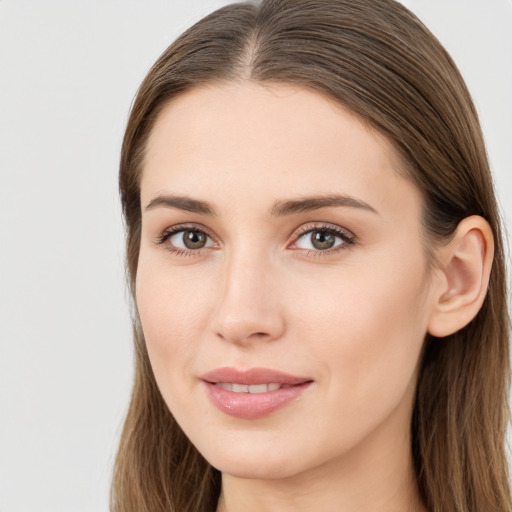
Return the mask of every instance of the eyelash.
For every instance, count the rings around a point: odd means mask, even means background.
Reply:
[[[158,237],[156,241],[157,245],[164,245],[174,235],[181,232],[191,231],[205,234],[205,235],[213,240],[214,237],[206,230],[195,225],[178,225],[170,228],[166,230]],[[202,249],[191,250],[193,249],[183,249],[167,244],[166,249],[170,252],[179,256],[194,256],[198,254]]]
[[[320,232],[329,234],[341,239],[343,243],[331,249],[322,250],[318,249],[307,249],[306,255],[318,257],[331,255],[347,249],[347,246],[356,244],[356,237],[350,232],[340,227],[325,224],[317,226],[308,226],[301,228],[294,236],[295,239],[294,244],[304,236],[309,233]],[[201,227],[194,225],[178,225],[165,230],[156,240],[156,245],[165,245],[173,235],[182,232],[191,231],[201,233],[213,240],[215,239],[208,231]],[[202,249],[183,249],[167,244],[166,250],[179,256],[196,256]]]
[[[300,228],[294,236],[295,239],[294,244],[303,237],[308,234],[315,232],[320,232],[332,235],[342,240],[341,244],[333,248],[325,250],[316,249],[308,249],[306,253],[307,256],[312,256],[319,257],[331,255],[347,249],[347,246],[354,245],[356,241],[355,236],[349,231],[337,226],[324,224],[317,226],[307,226]]]

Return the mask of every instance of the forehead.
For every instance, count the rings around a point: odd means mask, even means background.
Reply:
[[[152,195],[168,191],[195,196],[207,194],[208,198],[226,198],[243,195],[254,204],[260,198],[270,200],[270,196],[317,194],[336,192],[364,195],[379,204],[387,191],[391,194],[386,200],[396,200],[397,186],[418,199],[419,192],[403,175],[398,154],[385,137],[362,122],[344,107],[320,94],[306,89],[282,84],[263,85],[249,82],[238,84],[224,84],[193,89],[169,102],[161,112],[148,141],[141,184],[142,201],[150,200]]]

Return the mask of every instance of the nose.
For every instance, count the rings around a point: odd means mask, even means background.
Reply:
[[[213,329],[216,336],[228,342],[242,346],[250,345],[258,341],[270,341],[279,339],[285,331],[285,320],[283,312],[283,305],[279,303],[280,293],[280,281],[277,269],[273,268],[268,258],[263,255],[254,254],[254,250],[243,253],[234,254],[224,262],[223,280],[218,295],[219,299],[213,318]]]

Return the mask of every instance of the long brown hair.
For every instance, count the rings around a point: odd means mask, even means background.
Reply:
[[[424,228],[428,241],[441,242],[450,236],[462,219],[473,214],[484,216],[494,233],[495,253],[487,297],[479,313],[467,327],[445,339],[426,338],[411,425],[413,455],[420,497],[430,512],[503,512],[512,510],[504,449],[508,414],[509,365],[506,284],[501,229],[486,152],[476,111],[459,71],[443,47],[415,16],[394,0],[264,0],[260,3],[237,3],[220,9],[195,24],[167,49],[151,69],[138,91],[125,133],[120,166],[120,189],[127,230],[127,267],[133,297],[140,240],[141,215],[139,189],[146,142],[162,107],[176,96],[198,85],[230,81],[278,82],[298,85],[335,99],[387,137],[406,160],[409,177],[424,194]],[[137,313],[134,305],[135,377],[133,391],[116,461],[111,496],[111,512],[212,512],[220,490],[220,477],[183,434],[164,403],[153,376]]]

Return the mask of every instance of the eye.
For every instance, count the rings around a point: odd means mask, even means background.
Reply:
[[[158,244],[166,244],[169,251],[181,254],[190,254],[204,248],[213,247],[214,243],[211,237],[204,231],[200,229],[192,227],[183,227],[177,226],[166,231],[157,241]]]
[[[350,245],[354,243],[354,237],[352,234],[341,228],[330,226],[320,226],[322,227],[307,228],[299,234],[297,241],[293,244],[292,248],[296,248],[301,249],[318,252],[328,252],[344,248],[346,245]]]

